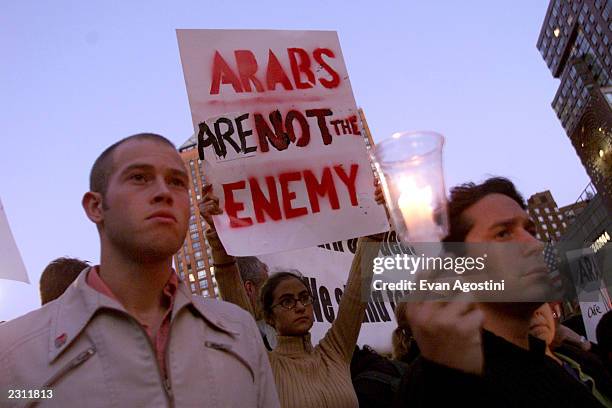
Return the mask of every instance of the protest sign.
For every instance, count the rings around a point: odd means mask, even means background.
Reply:
[[[0,279],[5,279],[19,281],[29,283],[26,269],[10,229],[6,215],[1,200],[0,201]]]
[[[603,269],[598,264],[603,261],[603,258],[599,259],[590,247],[566,252],[572,280],[575,286],[583,320],[588,340],[597,344],[596,333],[596,328],[602,316],[612,308],[610,297],[602,273]]]
[[[176,30],[200,158],[205,161],[206,176],[212,183],[224,214],[215,217],[215,225],[227,252],[233,255],[256,255],[314,246],[322,243],[387,231],[388,225],[383,208],[375,204],[372,173],[349,79],[336,33],[327,31],[217,30]]]

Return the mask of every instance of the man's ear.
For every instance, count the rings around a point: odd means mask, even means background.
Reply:
[[[88,218],[96,224],[100,224],[103,220],[103,199],[101,194],[97,192],[90,192],[85,193],[82,199],[82,205]]]
[[[252,297],[252,295],[255,290],[255,286],[252,281],[248,280],[244,282],[244,287],[246,292],[249,297]]]

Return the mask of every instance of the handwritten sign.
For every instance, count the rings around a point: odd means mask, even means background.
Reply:
[[[216,227],[228,253],[235,255],[255,255],[313,246],[327,242],[385,231],[389,228],[384,212],[374,201],[373,177],[350,83],[336,32],[323,31],[219,30],[176,30],[200,158],[205,161],[205,171],[225,213],[215,218]]]
[[[5,279],[19,281],[29,283],[26,269],[10,229],[6,215],[1,200],[0,203],[0,279]]]
[[[599,321],[604,314],[612,309],[612,304],[608,290],[603,278],[602,270],[598,265],[598,257],[591,248],[584,248],[567,252],[567,257],[572,279],[576,288],[577,295],[586,332],[589,341],[596,343],[596,328]]]

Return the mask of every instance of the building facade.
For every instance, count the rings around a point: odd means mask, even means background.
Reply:
[[[585,168],[608,210],[612,212],[612,0],[551,0],[539,36],[537,47],[554,77],[560,79],[560,84],[557,92],[553,99],[552,106]]]
[[[190,184],[190,206],[191,212],[188,232],[183,246],[174,257],[174,265],[175,269],[182,279],[187,282],[193,294],[211,297],[217,297],[218,293],[211,253],[204,234],[206,227],[204,220],[200,215],[197,206],[202,197],[202,187],[206,181],[202,161],[198,159],[197,144],[195,134],[178,148],[179,152],[189,172]]]

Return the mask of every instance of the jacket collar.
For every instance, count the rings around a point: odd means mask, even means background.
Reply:
[[[176,292],[174,307],[172,314],[172,319],[185,307],[189,307],[196,311],[198,314],[212,326],[218,330],[226,333],[233,337],[239,335],[239,332],[229,327],[226,320],[213,308],[206,306],[203,298],[198,301],[194,301],[194,297],[185,282],[181,281]],[[213,302],[217,300],[209,300]]]
[[[85,282],[91,266],[82,271],[75,281],[69,287],[61,297],[56,300],[58,304],[57,311],[51,318],[49,345],[49,362],[52,363],[63,351],[67,349],[86,327],[96,313],[105,310],[112,310],[128,314],[124,307],[117,301],[106,296],[92,288]],[[215,311],[203,307],[202,302],[194,302],[191,294],[184,282],[180,281],[176,293],[171,319],[174,319],[182,308],[192,306],[212,327],[235,337],[239,332],[227,328],[222,319]]]

